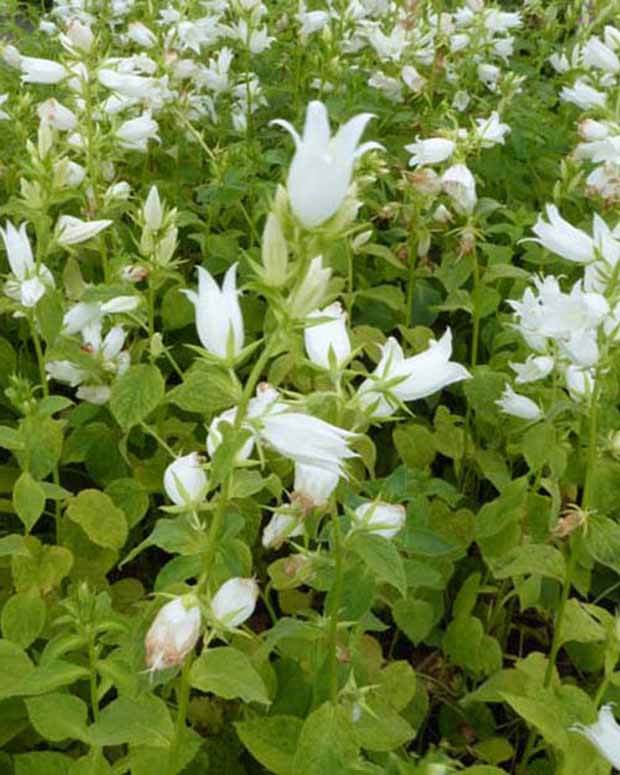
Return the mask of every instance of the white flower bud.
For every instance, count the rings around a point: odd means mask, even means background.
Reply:
[[[304,318],[312,311],[319,307],[326,294],[331,276],[331,269],[323,267],[322,256],[317,256],[311,262],[305,277],[289,297],[289,307],[292,314],[298,318]]]
[[[295,537],[303,534],[303,525],[298,516],[293,512],[282,509],[274,513],[268,524],[264,527],[262,537],[262,544],[264,548],[277,548],[289,538]]]
[[[59,217],[56,226],[56,239],[59,244],[64,247],[79,244],[92,238],[109,226],[113,222],[109,220],[84,221],[72,216],[64,215]]]
[[[70,110],[53,98],[51,98],[39,104],[37,111],[40,120],[47,123],[55,129],[62,131],[73,131],[77,125],[77,116]]]
[[[262,242],[262,261],[264,269],[263,279],[270,287],[280,287],[286,284],[288,260],[288,247],[278,218],[273,212],[268,215],[265,225]]]
[[[78,19],[72,19],[68,25],[64,39],[65,44],[85,53],[89,53],[94,42],[94,36],[92,30]]]
[[[406,510],[402,505],[382,502],[369,502],[361,503],[352,516],[352,525],[357,529],[364,529],[372,532],[387,539],[393,538],[404,526],[406,518]]]
[[[537,421],[543,417],[543,413],[539,406],[532,400],[525,396],[518,394],[507,384],[501,398],[494,402],[505,413],[523,420]]]
[[[164,213],[157,187],[153,185],[150,190],[143,208],[143,217],[146,224],[153,232],[157,232],[161,228],[163,221]]]
[[[179,457],[168,466],[164,474],[164,487],[167,495],[175,505],[190,508],[201,502],[205,496],[208,486],[208,478],[202,467],[201,459],[198,453],[194,452],[185,456]]]
[[[153,671],[169,668],[181,664],[189,652],[195,647],[201,632],[201,614],[198,602],[195,596],[190,594],[172,600],[161,608],[147,633],[145,643],[147,667]]]
[[[306,351],[310,360],[315,364],[325,369],[330,369],[332,365],[341,368],[351,355],[351,346],[347,329],[346,316],[339,302],[335,302],[322,310],[315,310],[308,315],[304,335]]]
[[[231,578],[222,585],[211,600],[211,612],[217,624],[228,629],[234,629],[247,620],[254,611],[259,591],[256,582],[253,578]]]
[[[451,198],[456,208],[461,212],[465,214],[472,214],[477,201],[476,186],[475,180],[469,169],[463,164],[457,164],[452,166],[445,171],[442,177],[442,185],[445,191]]]

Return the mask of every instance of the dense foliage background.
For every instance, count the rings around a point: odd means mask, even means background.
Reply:
[[[620,426],[617,345],[620,242],[615,213],[620,196],[619,2],[440,0],[265,0],[65,0],[39,5],[4,1],[0,23],[0,204],[4,289],[0,309],[0,772],[29,775],[321,773],[603,775],[620,762],[620,733],[605,705],[620,700],[620,636],[616,608],[620,594]]]

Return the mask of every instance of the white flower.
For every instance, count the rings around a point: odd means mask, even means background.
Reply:
[[[382,348],[382,357],[373,374],[363,382],[358,391],[358,396],[364,409],[372,409],[372,417],[378,418],[387,417],[395,411],[399,401],[403,402],[416,400],[430,396],[448,385],[470,378],[470,374],[463,366],[450,360],[452,352],[452,335],[449,327],[440,340],[431,342],[428,349],[407,359],[395,338],[390,337]]]
[[[234,629],[247,620],[254,611],[259,590],[255,580],[251,578],[231,578],[221,586],[211,600],[211,612],[217,624],[228,629]]]
[[[415,94],[419,93],[423,90],[427,80],[411,65],[404,65],[401,70],[401,77],[406,86]]]
[[[0,109],[0,121],[3,120],[9,120],[10,118],[9,114]],[[5,104],[8,99],[9,94],[3,94],[5,95],[0,95],[0,107]]]
[[[201,632],[201,616],[199,604],[197,598],[191,594],[176,598],[165,604],[159,611],[147,633],[145,643],[147,667],[153,671],[164,669],[181,664],[189,652],[195,647]]]
[[[145,25],[141,22],[134,21],[128,25],[127,36],[134,43],[145,48],[151,48],[156,44],[157,39],[154,33]]]
[[[175,505],[191,508],[202,501],[208,488],[208,478],[203,468],[199,454],[194,452],[185,456],[179,457],[166,468],[164,475],[164,486],[167,496]]]
[[[212,354],[225,359],[234,359],[243,350],[244,336],[244,325],[239,300],[239,293],[236,287],[236,276],[237,264],[235,263],[226,272],[221,289],[208,271],[202,267],[198,267],[199,286],[198,293],[188,290],[182,291],[194,305],[196,313],[196,325],[199,338],[204,348]]]
[[[157,82],[154,78],[137,75],[130,73],[120,73],[115,70],[107,68],[99,69],[98,75],[98,79],[101,84],[126,98],[131,98],[143,100],[151,97],[154,91],[157,87]]]
[[[444,190],[452,200],[455,206],[461,213],[468,214],[472,213],[477,202],[476,185],[474,177],[465,164],[455,164],[446,170],[442,176],[442,185]]]
[[[64,106],[55,99],[50,98],[38,106],[37,112],[40,120],[45,122],[54,128],[61,131],[73,131],[77,125],[77,117],[72,111]]]
[[[36,266],[28,237],[25,223],[16,229],[11,222],[7,221],[5,229],[0,228],[0,232],[6,251],[12,275],[5,284],[4,291],[7,296],[27,308],[31,308],[35,306],[49,288],[54,288],[54,277],[43,263]]]
[[[560,97],[563,101],[575,104],[583,110],[588,110],[595,107],[604,107],[606,102],[606,94],[596,90],[582,79],[578,79],[572,87],[565,87],[561,90]]]
[[[294,486],[292,500],[299,499],[305,504],[315,508],[325,505],[338,484],[340,477],[339,472],[328,471],[319,467],[296,463],[295,467]]]
[[[336,213],[346,197],[351,181],[355,161],[367,151],[381,146],[374,142],[357,145],[368,122],[373,116],[368,113],[359,114],[341,127],[331,139],[327,110],[322,102],[312,101],[308,105],[302,138],[290,123],[279,119],[272,122],[281,126],[291,133],[297,148],[289,171],[287,186],[293,212],[302,225],[310,229],[321,225]]]
[[[583,47],[582,51],[583,63],[585,67],[591,67],[601,69],[608,73],[616,74],[620,69],[620,61],[614,51],[606,45],[599,39],[595,37],[591,37]]]
[[[566,368],[565,377],[566,385],[571,396],[574,400],[578,401],[587,396],[591,396],[594,390],[595,382],[593,374],[591,370],[581,368],[577,365],[571,364]]]
[[[213,419],[209,427],[206,443],[206,447],[208,454],[212,459],[222,440],[222,433],[219,426],[224,422],[233,425],[235,422],[237,411],[236,406],[223,412]],[[252,434],[245,442],[236,455],[235,462],[240,463],[249,458],[252,453],[255,441],[254,437]],[[244,429],[248,429],[244,423]]]
[[[62,333],[68,336],[81,332],[94,324],[100,324],[107,315],[133,311],[139,306],[140,301],[139,297],[128,295],[113,298],[106,302],[80,302],[74,305],[64,316]]]
[[[323,268],[322,256],[317,256],[312,260],[305,276],[289,296],[288,305],[290,312],[298,318],[305,318],[309,313],[320,305],[325,297],[331,276],[331,268]]]
[[[543,379],[550,374],[554,366],[554,361],[551,357],[542,355],[538,356],[530,355],[524,364],[510,363],[510,365],[517,375],[515,382],[518,384],[522,384],[534,382]]]
[[[90,51],[94,42],[94,36],[90,27],[84,24],[79,19],[73,18],[68,25],[65,34],[60,36],[61,41],[68,50],[78,50],[87,53]]]
[[[54,186],[58,188],[75,188],[81,185],[86,176],[86,169],[79,164],[68,159],[64,158],[55,162],[53,166],[54,174]]]
[[[162,227],[163,221],[164,213],[157,187],[153,185],[150,189],[146,200],[144,204],[142,212],[145,224],[153,231],[156,232]]]
[[[510,132],[510,127],[506,124],[501,123],[499,115],[496,111],[493,111],[488,119],[478,118],[476,120],[477,127],[475,133],[481,143],[482,147],[487,148],[491,147],[496,144],[505,144],[505,135]]]
[[[391,539],[402,529],[406,520],[406,509],[401,505],[382,502],[378,501],[374,502],[369,501],[363,503],[357,508],[352,516],[352,526],[356,529],[368,530],[386,539]]]
[[[63,65],[50,60],[30,57],[25,56],[21,56],[19,60],[19,66],[22,72],[22,83],[48,84],[46,85],[56,84],[63,80],[67,75],[67,71]]]
[[[46,364],[45,369],[49,379],[53,379],[66,384],[72,387],[77,387],[88,378],[88,373],[67,360],[60,361],[51,361]]]
[[[569,61],[567,57],[564,53],[559,52],[555,52],[547,59],[555,71],[559,74],[564,74],[570,70],[571,66]]]
[[[402,89],[402,85],[399,79],[387,75],[381,71],[374,71],[368,79],[368,85],[382,93],[386,98],[395,103],[403,101]]]
[[[616,769],[620,769],[620,727],[615,720],[613,714],[611,705],[605,705],[600,708],[597,721],[591,725],[575,724],[571,729],[587,737],[605,759]]]
[[[288,262],[288,248],[279,219],[276,214],[272,212],[267,217],[263,233],[261,255],[264,270],[261,276],[267,285],[274,287],[280,287],[286,283]]]
[[[316,310],[308,315],[307,324],[304,330],[304,338],[306,351],[310,360],[318,366],[329,370],[331,359],[336,367],[341,367],[349,359],[351,352],[351,346],[347,329],[346,315],[339,302],[335,302],[322,310]]]
[[[477,71],[479,79],[485,84],[490,91],[495,91],[497,87],[497,83],[501,75],[501,71],[499,67],[488,63],[482,63],[478,65]]]
[[[427,164],[434,164],[443,162],[450,158],[454,152],[456,146],[453,141],[443,138],[436,137],[423,140],[416,139],[415,143],[404,146],[406,150],[412,154],[409,160],[409,166],[421,166]]]
[[[594,244],[592,238],[582,231],[574,227],[560,216],[558,209],[555,205],[546,205],[546,212],[549,223],[545,223],[540,215],[532,230],[536,235],[538,239],[533,240],[552,252],[568,260],[578,263],[588,263],[594,259]]]
[[[59,216],[55,229],[56,239],[59,245],[65,247],[80,244],[94,237],[112,224],[112,220],[106,219],[91,221],[84,221],[78,218],[67,215]]]
[[[148,146],[148,141],[152,139],[159,141],[158,131],[159,127],[156,121],[152,119],[150,113],[146,112],[139,117],[126,121],[117,129],[115,134],[123,148],[133,150],[146,151]]]
[[[543,413],[539,406],[532,400],[522,395],[518,394],[508,385],[506,385],[503,392],[502,397],[495,402],[501,409],[505,413],[521,419],[536,421],[542,418]]]
[[[313,416],[293,411],[281,411],[263,416],[259,420],[261,438],[265,441],[278,453],[298,463],[319,468],[331,473],[341,475],[343,471],[343,460],[357,456],[349,447],[350,442],[356,435]]]
[[[262,538],[262,544],[264,548],[278,548],[286,540],[303,534],[304,530],[303,525],[298,515],[289,510],[281,509],[274,513],[271,519],[263,529]]]
[[[328,12],[319,10],[313,11],[307,11],[305,3],[301,2],[296,18],[301,26],[299,32],[301,39],[305,41],[309,35],[321,30],[329,23],[330,16]]]

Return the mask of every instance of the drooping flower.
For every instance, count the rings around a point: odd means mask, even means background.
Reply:
[[[45,59],[21,56],[19,60],[19,66],[22,72],[22,83],[29,83],[51,85],[56,84],[63,80],[69,74],[62,64],[49,60]]]
[[[55,287],[53,275],[43,263],[36,266],[27,233],[25,223],[16,229],[11,222],[7,221],[5,229],[0,228],[0,235],[3,241],[12,275],[5,284],[4,293],[10,298],[18,302],[26,308],[33,308],[43,296],[47,290]]]
[[[369,150],[382,147],[374,141],[357,145],[365,128],[373,115],[369,113],[359,114],[341,127],[332,139],[330,135],[329,119],[325,105],[319,101],[312,101],[308,105],[303,133],[301,137],[289,122],[280,119],[270,122],[284,128],[292,135],[297,149],[288,173],[287,186],[293,212],[302,225],[309,229],[318,227],[334,215],[343,203],[351,183],[355,161]]]
[[[164,605],[159,611],[147,633],[145,643],[147,667],[153,671],[165,669],[181,664],[189,652],[195,647],[201,632],[201,614],[198,601],[194,595],[189,594],[174,599]]]
[[[338,484],[341,475],[336,471],[328,471],[323,468],[300,463],[295,463],[294,486],[291,500],[298,502],[305,508],[317,508],[325,505]]]
[[[352,525],[357,529],[363,529],[388,539],[393,538],[404,526],[406,518],[406,510],[401,504],[368,501],[361,504],[352,515]]]
[[[303,524],[298,515],[292,510],[283,508],[276,511],[268,523],[263,529],[262,538],[262,544],[264,548],[278,548],[283,542],[289,538],[296,537],[304,533]]]
[[[518,384],[522,384],[534,382],[543,379],[550,374],[554,366],[554,360],[550,356],[540,355],[541,356],[530,355],[524,364],[510,363],[510,365],[517,375],[515,381]]]
[[[211,600],[211,612],[217,624],[227,629],[233,629],[239,626],[249,618],[254,611],[259,591],[256,581],[252,578],[231,578],[221,586]]]
[[[611,705],[605,705],[600,708],[597,720],[592,724],[588,725],[580,724],[575,724],[572,729],[587,738],[596,748],[603,757],[616,769],[620,769],[620,727],[614,718]]]
[[[476,118],[476,125],[475,133],[483,148],[489,148],[497,144],[505,144],[505,135],[511,131],[509,125],[502,123],[497,111],[493,111],[488,119],[480,118]]]
[[[468,214],[472,213],[477,202],[476,183],[472,174],[466,165],[458,163],[450,167],[443,173],[441,181],[444,190],[452,200],[454,205],[461,213]]]
[[[135,150],[146,152],[149,140],[155,140],[159,141],[158,131],[159,127],[156,121],[152,119],[151,114],[147,112],[138,117],[125,121],[117,130],[115,134],[119,140],[121,147],[131,150]]]
[[[326,369],[330,369],[330,359],[336,367],[341,367],[350,358],[351,348],[346,322],[346,315],[339,302],[335,302],[322,310],[316,310],[308,315],[307,324],[304,330],[304,338],[306,351],[310,360],[316,365]]]
[[[540,215],[532,230],[538,238],[533,240],[552,252],[568,260],[578,263],[588,263],[594,259],[594,243],[591,237],[581,230],[574,227],[567,221],[561,217],[557,207],[553,205],[546,205],[547,224]]]
[[[198,453],[194,452],[178,458],[168,465],[164,473],[164,488],[168,497],[176,505],[191,508],[202,501],[206,493],[208,485],[208,480]]]
[[[397,409],[399,403],[416,400],[427,397],[449,385],[470,378],[470,373],[462,365],[450,360],[452,353],[452,334],[449,327],[440,340],[431,342],[427,350],[408,358],[405,357],[401,347],[394,338],[390,337],[382,348],[382,356],[373,374],[363,382],[358,391],[358,395],[361,405],[371,413],[372,418],[381,418],[389,416]]]
[[[518,394],[507,384],[500,399],[495,402],[503,412],[512,416],[522,419],[534,421],[541,419],[543,415],[541,408],[532,400],[525,396]]]
[[[56,240],[60,246],[66,247],[80,244],[91,239],[112,224],[112,221],[108,219],[89,221],[82,220],[73,216],[65,215],[61,215],[58,220],[55,228]]]
[[[413,154],[409,160],[409,166],[419,166],[440,163],[450,158],[454,152],[456,145],[453,141],[445,138],[435,137],[422,140],[418,139],[413,143],[405,146],[405,150]]]
[[[243,350],[244,338],[244,325],[239,300],[239,293],[236,286],[236,276],[237,264],[235,263],[226,272],[221,289],[211,275],[204,267],[198,267],[199,284],[197,293],[190,290],[182,291],[195,307],[197,333],[204,348],[212,354],[224,359],[234,359]]]
[[[60,103],[55,98],[51,98],[39,104],[37,111],[40,120],[45,122],[54,128],[60,131],[73,131],[77,125],[77,117],[70,109]]]

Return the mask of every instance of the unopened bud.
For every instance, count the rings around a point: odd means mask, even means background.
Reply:
[[[201,614],[197,598],[193,595],[187,595],[173,599],[161,608],[147,633],[145,643],[147,667],[153,671],[169,668],[182,663],[186,656],[195,646],[201,631]]]
[[[253,578],[232,578],[225,582],[216,593],[211,602],[211,612],[217,624],[227,629],[234,629],[247,620],[254,611],[259,591],[256,582]]]
[[[185,456],[178,458],[166,468],[164,475],[164,488],[168,497],[176,505],[190,508],[202,501],[208,488],[208,478],[202,467],[202,462],[198,453],[194,452]]]
[[[281,287],[287,282],[288,248],[279,219],[274,213],[270,213],[267,218],[263,234],[262,245],[262,261],[264,269],[263,278],[266,284],[272,287]]]

